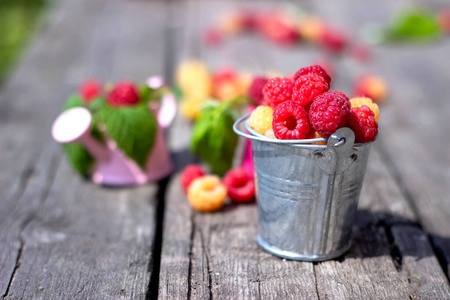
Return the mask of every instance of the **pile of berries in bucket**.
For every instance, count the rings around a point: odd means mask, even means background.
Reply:
[[[366,143],[374,141],[377,137],[379,112],[378,105],[367,97],[357,97],[350,99],[340,91],[330,90],[331,78],[321,66],[316,65],[299,69],[293,76],[284,78],[275,77],[267,80],[254,81],[249,90],[249,97],[254,104],[259,103],[248,118],[249,126],[256,132],[269,138],[288,140],[297,140],[314,139],[311,144],[326,144],[326,142],[317,142],[317,138],[327,139],[340,128],[345,127],[351,128],[355,134],[355,143]],[[222,179],[218,176],[206,174],[203,168],[199,165],[190,165],[183,172],[181,178],[181,184],[192,207],[203,212],[216,211],[222,208],[227,198],[236,203],[248,202],[255,198],[255,184],[253,174],[244,168],[234,168],[227,172]]]
[[[252,113],[249,120],[250,127],[260,134],[273,138],[290,140],[323,138],[327,138],[339,128],[348,127],[354,131],[357,143],[371,142],[376,138],[378,131],[378,118],[379,114],[378,105],[369,98],[361,97],[349,99],[343,92],[330,90],[331,78],[321,66],[315,65],[303,68],[296,72],[292,80],[288,78],[272,78],[265,85],[262,90],[263,101]]]

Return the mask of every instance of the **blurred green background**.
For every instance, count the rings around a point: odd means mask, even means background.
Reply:
[[[4,81],[9,72],[25,50],[27,44],[32,36],[37,30],[44,16],[44,12],[49,5],[50,0],[0,0],[0,84]]]

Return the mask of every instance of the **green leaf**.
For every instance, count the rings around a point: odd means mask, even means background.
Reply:
[[[153,93],[154,95],[155,90],[149,87],[145,84],[142,84],[139,88],[139,97],[142,103],[148,103],[152,98]]]
[[[191,141],[191,151],[201,157],[211,168],[212,173],[216,174],[221,176],[231,168],[238,140],[238,136],[234,133],[232,128],[234,121],[233,110],[229,108],[233,103],[228,101],[220,104],[217,108],[211,107],[204,109],[199,119],[195,124]]]
[[[95,99],[89,103],[89,110],[94,113],[98,112],[99,111],[104,107],[106,106],[106,99],[101,97]]]
[[[88,175],[90,167],[94,163],[94,159],[81,143],[74,143],[72,144],[64,144],[63,148],[66,154],[66,156],[73,168],[79,173],[84,176]],[[80,96],[76,94],[72,94],[67,100],[64,107],[63,111],[76,107],[85,107],[84,102]]]
[[[63,108],[63,111],[76,107],[85,107],[84,102],[81,97],[77,94],[72,94],[67,100]]]
[[[70,163],[75,170],[82,175],[87,176],[89,172],[90,167],[94,162],[94,158],[86,150],[82,144],[78,143],[72,144],[63,144],[63,148]]]
[[[146,162],[154,142],[156,134],[156,120],[153,114],[144,106],[136,106],[134,107],[126,107],[116,108],[104,107],[99,114],[99,120],[104,124],[106,133],[114,140],[119,148],[124,151],[125,154],[136,162],[140,167],[145,168]]]
[[[394,17],[390,25],[387,29],[386,36],[386,41],[420,41],[434,39],[440,36],[441,32],[439,24],[435,15],[429,11],[415,8],[405,11]]]

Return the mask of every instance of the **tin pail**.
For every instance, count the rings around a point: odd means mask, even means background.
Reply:
[[[250,115],[246,115],[235,122],[233,129],[239,135],[251,140],[256,185],[257,189],[258,222],[259,230],[257,239],[260,246],[269,253],[288,259],[310,261],[322,261],[340,256],[350,248],[351,231],[368,159],[371,143],[355,144],[353,131],[348,128],[340,128],[328,140],[327,145],[315,145],[310,143],[325,141],[325,139],[293,140],[279,140],[266,137],[254,131],[245,123],[247,133],[239,129],[239,124],[245,121]]]

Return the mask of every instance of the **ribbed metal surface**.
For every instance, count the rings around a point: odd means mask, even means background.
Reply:
[[[339,134],[342,136],[348,134],[346,147],[333,147],[335,141],[331,141],[326,149],[316,150],[295,145],[279,144],[256,140],[252,140],[253,159],[257,184],[259,228],[258,243],[267,251],[279,256],[291,259],[317,261],[332,258],[340,255],[347,250],[350,244],[351,229],[363,180],[371,144],[361,144],[353,145],[353,132],[347,129]]]

